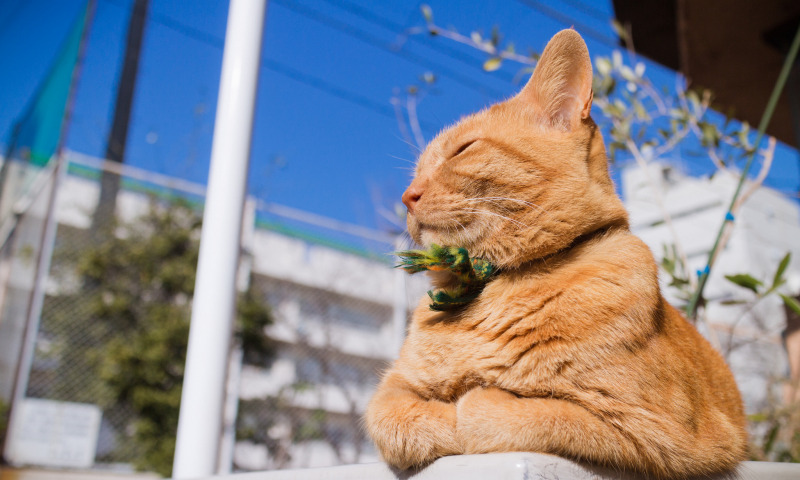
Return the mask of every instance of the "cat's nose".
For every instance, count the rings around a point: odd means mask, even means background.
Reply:
[[[413,213],[413,211],[417,203],[422,196],[424,189],[422,184],[416,178],[402,195],[401,200],[406,206],[409,212]]]

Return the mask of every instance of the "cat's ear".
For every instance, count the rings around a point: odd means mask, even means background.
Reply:
[[[550,40],[541,56],[529,81],[517,97],[537,109],[538,117],[552,126],[571,129],[577,126],[581,120],[589,116],[593,97],[592,86],[592,67],[588,49],[583,39],[575,30],[567,29],[558,33]]]

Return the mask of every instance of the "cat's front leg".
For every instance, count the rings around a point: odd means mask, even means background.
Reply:
[[[520,451],[525,451],[555,454],[575,459],[583,459],[607,464],[608,459],[617,459],[619,466],[632,467],[637,461],[637,448],[616,430],[580,406],[564,400],[549,398],[522,398],[496,387],[477,387],[466,393],[457,403],[457,429],[456,438],[466,454]]]
[[[524,451],[555,454],[568,458],[587,461],[620,469],[642,472],[658,478],[682,478],[715,474],[733,469],[742,455],[743,447],[734,430],[724,421],[718,422],[718,428],[727,428],[732,433],[714,438],[710,433],[698,434],[684,428],[667,414],[656,415],[636,408],[629,415],[592,412],[582,405],[560,398],[524,398],[497,388],[479,388],[470,391],[457,402],[457,439],[467,454],[478,453]]]
[[[397,373],[390,372],[384,378],[368,406],[365,417],[366,428],[387,463],[401,469],[425,465],[440,457],[464,453],[455,439],[456,415],[455,404],[424,398],[414,391],[406,381]]]
[[[495,387],[478,387],[472,389],[459,399],[456,405],[457,424],[456,431],[456,439],[467,454],[510,451],[510,439],[506,439],[503,426],[509,422],[516,413],[508,408],[516,397],[511,393]]]

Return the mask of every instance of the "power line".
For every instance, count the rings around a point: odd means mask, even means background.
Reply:
[[[402,25],[384,17],[376,14],[370,10],[345,0],[324,0],[325,2],[355,15],[372,23],[380,26],[395,33],[402,32],[406,27]]]
[[[577,0],[558,0],[562,3],[569,5],[578,10],[598,20],[605,21],[609,21],[613,16],[606,13],[596,8]]]
[[[394,120],[396,116],[394,110],[387,105],[372,100],[365,96],[345,89],[323,79],[296,69],[280,61],[264,58],[261,63],[261,67],[321,91],[327,94],[357,105]],[[150,21],[157,23],[180,34],[220,50],[224,47],[224,39],[212,34],[177,21],[167,16],[152,13],[148,16]],[[435,130],[436,126],[428,122],[420,122],[423,127],[429,130]],[[113,3],[120,5],[113,0],[104,0]]]
[[[430,38],[430,35],[422,34],[406,35],[407,27],[388,19],[358,5],[345,0],[323,0],[328,3],[351,14],[375,25],[380,26],[399,36],[406,36],[423,44],[427,47],[440,52],[455,60],[477,69],[483,71],[482,67],[479,60],[454,48],[448,47],[438,42],[430,42],[425,40]],[[508,82],[513,82],[514,75],[504,71],[495,71],[494,75]]]
[[[375,47],[386,51],[411,62],[436,71],[442,75],[450,78],[468,88],[482,94],[488,94],[496,98],[506,95],[497,90],[475,81],[471,78],[439,64],[432,62],[421,56],[403,50],[399,50],[388,45],[380,38],[312,9],[307,8],[296,3],[283,0],[272,0],[273,3],[335,29]]]
[[[339,98],[358,105],[390,118],[396,119],[396,115],[393,109],[380,103],[374,101],[356,93],[346,90],[326,81],[312,75],[299,71],[288,65],[275,60],[263,59],[262,66],[270,70]],[[430,123],[421,121],[421,126],[428,130],[433,130],[437,127]]]
[[[418,55],[395,48],[387,44],[380,38],[317,11],[286,0],[273,0],[272,3],[330,27],[368,44],[422,66],[432,69],[457,82],[482,94],[490,94],[495,97],[503,97],[503,93]],[[263,59],[262,66],[272,71],[341,99],[358,105],[390,118],[396,118],[395,112],[388,106],[359,94],[345,89],[323,79],[296,69],[277,60]],[[225,44],[223,39],[207,32],[190,26],[164,15],[149,13],[150,20],[196,40],[221,50]],[[325,0],[341,9],[399,35],[403,33],[403,26],[345,0],[337,3]],[[470,66],[476,66],[475,59],[457,50],[441,46],[426,45]],[[546,7],[538,7],[532,1],[518,0],[565,24],[574,24],[569,18]],[[599,37],[600,42],[608,43],[607,38],[584,26],[579,26],[585,35]],[[437,128],[427,122],[421,122],[426,129]],[[121,6],[118,0],[104,0],[108,2]]]

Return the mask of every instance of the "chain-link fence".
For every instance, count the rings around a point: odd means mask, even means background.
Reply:
[[[67,173],[61,177],[54,214],[57,228],[25,398],[96,405],[102,410],[93,462],[107,467],[144,469],[167,475],[171,469],[204,193],[199,187],[128,168],[112,167],[101,182],[103,163],[71,153]],[[397,352],[410,302],[425,286],[413,284],[414,292],[405,292],[409,282],[389,265],[392,237],[280,207],[250,202],[244,235],[239,323],[229,371],[235,380],[226,396],[238,412],[227,431],[220,462],[241,470],[313,466],[372,461],[377,458],[361,427],[362,413],[380,372]],[[33,285],[45,221],[46,201],[36,198],[45,205],[21,212],[1,252],[5,283],[0,336],[4,344],[0,397],[10,399],[23,336],[30,312]],[[108,188],[109,180],[115,187],[117,219],[96,216],[100,188]],[[50,189],[42,187],[36,196],[47,199]]]

